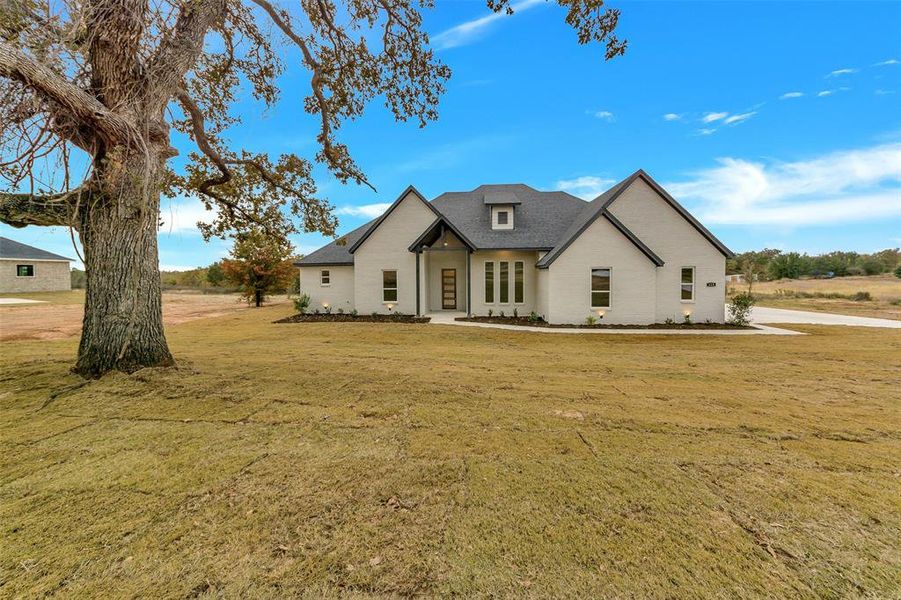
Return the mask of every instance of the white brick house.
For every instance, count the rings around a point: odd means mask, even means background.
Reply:
[[[311,295],[311,309],[414,314],[453,311],[476,315],[537,313],[550,323],[581,323],[592,314],[611,324],[647,324],[669,320],[682,321],[687,314],[694,322],[724,322],[725,261],[732,253],[643,171],[638,171],[589,203],[563,192],[541,192],[522,184],[481,186],[469,192],[447,192],[429,202],[412,187],[405,190],[383,215],[298,261],[301,292]]]

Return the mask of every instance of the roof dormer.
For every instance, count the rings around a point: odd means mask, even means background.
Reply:
[[[522,202],[511,192],[494,192],[484,194],[484,204],[488,206],[490,210],[491,230],[513,230],[515,218],[515,207]]]

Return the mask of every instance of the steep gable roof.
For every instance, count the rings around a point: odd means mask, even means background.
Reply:
[[[535,265],[539,268],[546,268],[566,250],[597,218],[604,217],[609,221],[637,246],[641,251],[660,267],[665,263],[655,254],[633,233],[607,210],[625,190],[637,179],[642,179],[678,213],[727,258],[734,257],[733,253],[646,173],[640,169],[612,187],[589,203],[587,207],[582,211],[560,239],[559,243]]]
[[[414,186],[409,185],[382,215],[378,217],[356,242],[349,247],[349,253],[353,254],[378,227],[405,198],[411,193],[433,212],[438,219],[443,216],[434,206],[419,193]]]
[[[375,219],[336,239],[324,246],[294,262],[295,266],[308,267],[354,265],[354,256],[349,252],[349,248],[354,244],[375,224]]]
[[[46,260],[73,261],[73,259],[65,257],[28,245],[0,236],[0,259],[27,260]]]

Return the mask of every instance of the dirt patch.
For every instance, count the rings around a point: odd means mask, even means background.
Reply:
[[[336,314],[298,314],[275,321],[275,323],[293,323],[316,322],[381,322],[404,323],[429,323],[430,317],[418,317],[411,315],[384,314],[368,315]]]
[[[555,328],[600,329],[660,329],[671,330],[675,329],[698,330],[734,330],[757,329],[752,326],[740,326],[728,324],[712,323],[660,323],[644,325],[626,325],[597,323],[592,325],[584,324],[551,324],[542,320],[534,321],[526,317],[496,317],[477,316],[475,317],[459,317],[454,320],[459,321],[485,323],[521,326]]]
[[[63,304],[50,303],[44,304],[9,306],[0,306],[0,341],[19,340],[51,340],[68,338],[80,334],[83,316],[83,306],[79,304]],[[165,325],[173,325],[198,319],[217,317],[246,310],[249,306],[236,295],[210,295],[186,293],[163,293],[163,315]],[[287,302],[284,298],[273,299],[270,304],[277,304]]]

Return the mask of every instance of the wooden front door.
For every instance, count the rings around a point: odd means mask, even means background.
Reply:
[[[442,308],[446,310],[449,309],[456,310],[457,306],[456,293],[456,269],[442,269],[441,273],[442,277]]]

